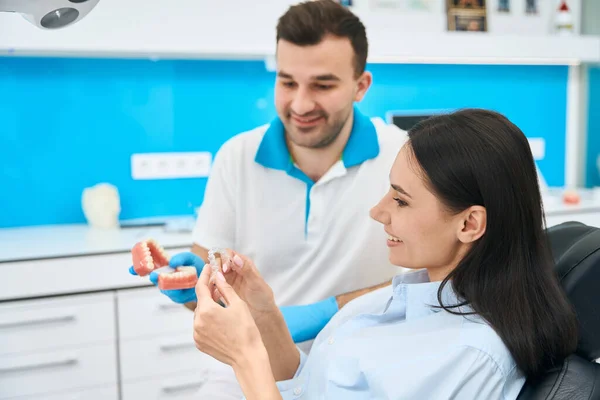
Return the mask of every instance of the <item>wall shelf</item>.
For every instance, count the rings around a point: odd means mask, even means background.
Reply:
[[[246,2],[241,2],[236,6],[227,2],[217,2],[182,0],[166,14],[163,2],[102,0],[90,14],[75,25],[56,31],[44,31],[36,28],[18,14],[0,13],[0,56],[79,57],[100,57],[166,59],[263,59],[272,57],[275,49],[275,25],[280,14],[285,10],[291,1],[265,2],[248,7]],[[409,26],[396,16],[364,14],[360,16],[367,28],[370,44],[370,63],[462,64],[505,64],[572,65],[600,63],[600,36],[579,36],[567,37],[548,34],[449,32],[444,31],[443,15],[434,18],[435,24],[420,28],[428,33],[415,31],[416,25]]]

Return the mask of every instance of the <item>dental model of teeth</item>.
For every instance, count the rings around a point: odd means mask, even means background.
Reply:
[[[145,276],[149,274],[153,271],[159,272],[158,279],[158,287],[162,290],[187,289],[195,287],[196,283],[198,279],[195,266],[182,266],[174,269],[169,267],[169,256],[159,244],[154,239],[149,239],[136,243],[131,252],[132,253],[133,267],[136,273],[140,276]]]

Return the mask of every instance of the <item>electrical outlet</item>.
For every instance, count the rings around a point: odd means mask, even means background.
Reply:
[[[209,152],[183,152],[179,153],[151,153],[133,154],[131,157],[131,176],[135,180],[170,179],[207,177],[210,171],[212,160],[212,154]]]
[[[540,137],[536,137],[538,138],[530,138],[528,139],[534,160],[540,160],[544,159],[545,155],[545,139]]]

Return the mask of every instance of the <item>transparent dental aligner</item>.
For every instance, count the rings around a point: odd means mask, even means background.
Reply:
[[[224,249],[218,248],[211,248],[208,253],[208,260],[212,270],[211,279],[214,278],[216,273],[221,270],[221,266],[225,264],[229,260],[229,256],[228,252]]]
[[[219,262],[216,257],[214,253],[220,253],[220,249],[216,248],[213,248],[209,250],[208,255],[208,260],[212,270],[211,277],[212,279],[215,275],[219,270]]]
[[[216,273],[221,270],[221,266],[228,262],[231,257],[229,253],[224,249],[218,248],[211,248],[208,253],[208,259],[211,269],[211,274],[210,281],[213,282],[216,277]],[[226,303],[222,295],[219,299],[219,303],[221,306],[226,307]]]

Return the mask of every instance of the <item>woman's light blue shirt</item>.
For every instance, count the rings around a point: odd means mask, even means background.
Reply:
[[[494,330],[479,316],[458,316],[430,306],[438,305],[437,294],[440,282],[429,282],[426,269],[395,276],[392,285],[365,295],[349,303],[338,312],[316,339],[308,356],[301,351],[301,362],[293,379],[276,383],[284,399],[413,399],[417,400],[462,399],[516,399],[525,381],[508,350]],[[444,288],[442,298],[445,305],[457,304],[456,297],[449,282]]]

